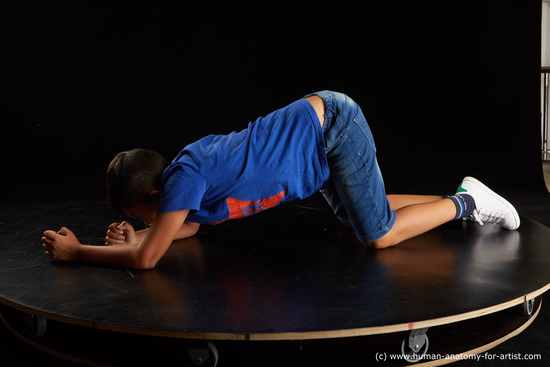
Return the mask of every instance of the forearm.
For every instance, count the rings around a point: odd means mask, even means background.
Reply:
[[[136,231],[136,245],[140,243],[144,238],[145,236],[148,232],[149,228],[147,228],[142,230]]]
[[[131,268],[136,269],[143,268],[138,260],[137,246],[133,245],[121,246],[104,246],[84,245],[80,245],[74,256],[74,261],[90,263],[116,267]]]
[[[74,261],[100,264],[108,266],[141,269],[150,269],[154,267],[167,250],[173,241],[180,236],[187,237],[195,234],[198,229],[198,224],[185,225],[185,221],[188,211],[171,212],[158,215],[150,228],[137,234],[129,223],[113,223],[109,228],[106,240],[106,246],[98,246],[82,245],[71,230],[65,227],[57,232],[51,230],[45,231],[42,240],[42,246],[46,251],[46,255],[55,259],[66,261]]]
[[[198,231],[200,224],[191,222],[185,222],[182,226],[178,231],[174,239],[177,240],[187,238],[195,235]],[[147,229],[140,230],[136,232],[136,245],[140,243],[145,237],[148,232],[149,228],[145,228]]]

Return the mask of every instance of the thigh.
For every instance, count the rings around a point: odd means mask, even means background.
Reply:
[[[349,219],[360,240],[364,242],[369,242],[381,237],[390,231],[395,221],[395,212],[391,210],[386,194],[383,179],[376,158],[376,148],[371,130],[359,106],[346,96],[338,96],[336,105],[337,112],[331,122],[330,129],[324,133],[327,147],[327,158],[331,175],[331,186],[337,194],[332,194],[344,209],[340,209]],[[335,203],[330,205],[335,209]],[[344,219],[339,216],[340,221]]]
[[[336,217],[343,223],[350,223],[349,215],[347,213],[333,181],[329,179],[327,186],[321,190],[321,192],[328,203],[332,209]]]
[[[396,215],[390,206],[386,196],[385,189],[381,173],[375,160],[373,169],[361,169],[350,175],[342,178],[333,178],[332,183],[343,208],[342,212],[345,212],[359,239],[363,242],[370,242],[382,237],[390,231],[395,223]]]

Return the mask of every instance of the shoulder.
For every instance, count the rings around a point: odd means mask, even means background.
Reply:
[[[186,164],[179,162],[174,162],[167,167],[163,174],[161,183],[163,186],[170,185],[180,186],[184,185],[188,186],[192,185],[196,185],[200,182],[209,182],[201,173],[199,167],[195,167],[194,165]]]

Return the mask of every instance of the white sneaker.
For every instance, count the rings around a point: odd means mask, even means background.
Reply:
[[[485,185],[473,177],[465,177],[457,190],[457,194],[466,193],[472,196],[475,202],[475,208],[473,213],[468,219],[483,225],[485,223],[497,224],[504,228],[511,230],[517,229],[520,225],[520,218],[516,210],[513,205],[490,189]]]

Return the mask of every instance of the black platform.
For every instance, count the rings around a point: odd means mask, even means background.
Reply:
[[[550,229],[523,216],[520,230],[508,231],[492,225],[480,226],[470,222],[456,221],[382,252],[368,249],[356,241],[354,234],[340,225],[317,196],[308,200],[286,204],[247,219],[227,222],[217,226],[204,226],[196,237],[175,242],[154,270],[145,271],[128,270],[54,261],[44,255],[39,241],[43,230],[66,226],[73,229],[83,243],[101,244],[108,224],[122,220],[102,201],[76,203],[29,218],[2,231],[0,237],[3,245],[0,249],[0,301],[10,307],[67,324],[127,333],[191,339],[224,340],[303,340],[384,334],[455,323],[510,308],[543,293],[550,282]]]

